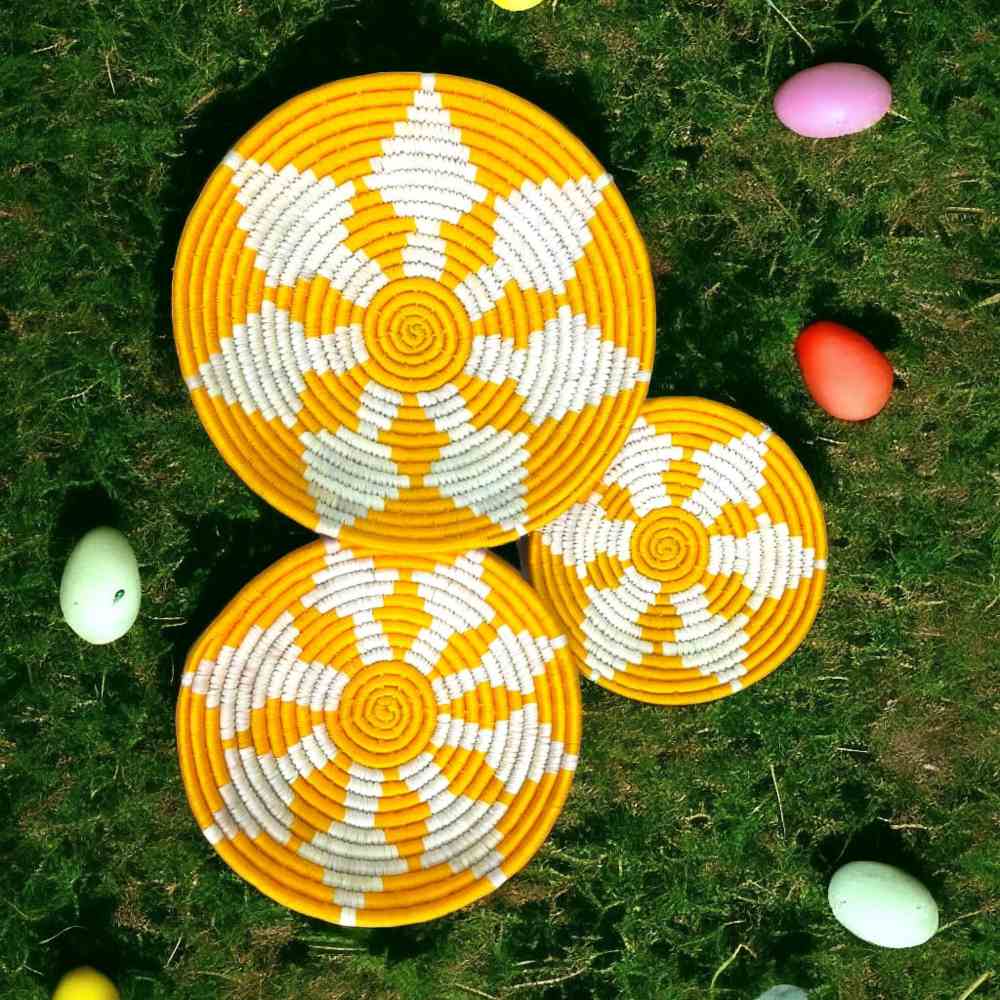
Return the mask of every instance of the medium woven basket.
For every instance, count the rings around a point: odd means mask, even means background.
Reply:
[[[213,173],[190,214],[177,254],[173,288],[174,331],[181,367],[203,425],[232,468],[257,493],[302,524],[345,543],[410,552],[455,551],[507,542],[550,521],[595,484],[623,442],[646,394],[655,336],[653,290],[645,248],[621,195],[587,149],[554,119],[513,94],[469,79],[419,74],[383,74],[340,81],[301,95],[275,110],[242,138]]]
[[[350,550],[327,538],[293,552],[248,585],[199,639],[186,663],[177,710],[177,736],[182,775],[193,814],[207,839],[234,870],[271,898],[298,911],[344,925],[387,926],[423,921],[452,911],[491,892],[527,863],[548,835],[566,799],[576,766],[580,732],[579,680],[557,625],[533,590],[499,558],[482,552],[435,558]]]
[[[570,649],[584,674],[615,692],[646,702],[680,704],[713,700],[739,690],[769,674],[791,655],[808,631],[821,603],[826,573],[827,541],[822,509],[810,479],[787,445],[757,420],[727,406],[697,398],[659,398],[646,403],[625,444],[595,490],[529,540],[531,580],[552,604],[570,636]]]

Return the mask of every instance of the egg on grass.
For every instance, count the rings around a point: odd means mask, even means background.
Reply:
[[[896,867],[884,863],[859,861],[846,864],[833,875],[828,888],[828,901],[834,916],[847,930],[864,941],[886,948],[898,949],[915,947],[931,939],[938,930],[939,917],[937,904],[925,886],[914,877]]]
[[[53,995],[53,1000],[119,1000],[120,994],[110,979],[91,967],[80,967],[69,972],[60,980]]]
[[[132,627],[138,615],[141,597],[141,583],[135,554],[128,540],[122,533],[111,527],[98,527],[84,535],[71,553],[63,572],[60,588],[60,607],[66,622],[75,633],[92,644],[107,644],[121,637]]]
[[[894,376],[892,366],[886,357],[862,334],[838,323],[821,320],[805,328],[795,340],[795,354],[807,388],[816,403],[834,417],[848,421],[859,421],[871,418],[882,410],[890,398]]]
[[[539,5],[544,0],[494,0],[495,4],[505,10],[512,11],[522,11],[527,10]]]
[[[852,63],[833,62],[815,66],[797,73],[782,84],[775,93],[773,105],[776,116],[786,127],[800,135],[812,138],[834,138],[863,131],[878,122],[889,110],[892,97],[891,87],[884,77],[868,67]]]

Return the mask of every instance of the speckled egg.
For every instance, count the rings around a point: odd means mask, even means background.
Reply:
[[[852,862],[839,869],[829,883],[828,898],[834,917],[850,932],[865,941],[887,948],[909,948],[925,943],[937,932],[939,924],[938,908],[935,901],[925,886],[911,875],[893,866],[876,862]]]
[[[894,375],[890,362],[869,340],[856,331],[835,322],[822,321],[811,324],[801,332],[795,341],[795,353],[806,387],[817,404],[833,416],[846,421],[858,421],[868,419],[880,412],[889,400],[892,391]]]
[[[814,138],[832,138],[862,131],[872,126],[884,116],[890,107],[892,94],[888,81],[875,71],[862,65],[850,63],[828,63],[804,70],[784,82],[776,92],[773,104],[776,115],[787,128],[803,136]]]
[[[65,566],[60,587],[60,607],[67,624],[83,639],[97,645],[109,643],[121,637],[132,627],[138,615],[141,597],[141,583],[135,554],[127,538],[112,527],[98,527],[84,535],[72,552]]]

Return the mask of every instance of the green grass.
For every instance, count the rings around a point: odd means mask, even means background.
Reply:
[[[11,1000],[45,997],[66,967],[88,960],[113,973],[127,998],[206,1000],[433,1000],[468,997],[681,1000],[707,997],[716,970],[715,996],[749,998],[778,981],[802,984],[819,1000],[956,998],[985,970],[997,970],[975,998],[1000,997],[1000,388],[1000,25],[995,0],[777,0],[808,46],[765,0],[564,0],[513,16],[482,0],[128,0],[10,0],[0,6],[0,888],[0,981]],[[546,846],[526,870],[482,904],[426,926],[391,932],[352,932],[317,924],[276,906],[243,884],[211,853],[187,811],[174,754],[172,712],[180,666],[192,639],[244,582],[306,536],[255,499],[227,469],[201,429],[178,376],[169,331],[169,268],[183,219],[209,171],[240,132],[285,98],[332,78],[396,66],[463,73],[503,84],[562,118],[606,163],[629,199],[654,261],[660,322],[654,392],[695,392],[734,404],[771,423],[807,464],[826,506],[832,540],[830,585],[820,618],[800,652],[773,677],[740,696],[703,708],[665,711],[626,702],[586,684],[585,752],[572,797]],[[110,648],[84,646],[59,619],[60,567],[78,534],[101,520],[119,524],[135,542],[144,574],[144,610],[134,631]],[[829,917],[824,890],[833,868],[850,857],[895,861],[926,880],[941,905],[944,930],[917,952],[881,951],[852,938]],[[810,404],[793,363],[791,340],[813,318],[846,320],[886,349],[900,376],[890,408],[866,426],[839,425]],[[869,63],[892,79],[896,114],[859,136],[817,144],[784,132],[769,110],[772,90],[795,70],[832,57]]]

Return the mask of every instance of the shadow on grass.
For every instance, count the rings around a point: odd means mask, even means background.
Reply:
[[[859,6],[855,0],[841,0],[833,19],[845,25],[854,25],[851,29],[838,35],[836,41],[831,41],[816,48],[810,59],[811,66],[832,62],[842,62],[855,63],[870,67],[891,81],[897,66],[885,48],[885,35],[878,27],[874,19],[869,17],[859,21]]]
[[[50,915],[40,927],[39,935],[45,942],[42,951],[32,959],[45,969],[49,992],[66,973],[81,966],[92,966],[119,984],[125,980],[146,974],[152,977],[158,972],[162,964],[161,946],[151,941],[146,947],[131,934],[115,930],[117,901],[106,897],[94,897],[78,911],[70,909]]]
[[[776,375],[760,358],[759,345],[774,339],[774,320],[755,314],[751,303],[768,282],[764,274],[755,272],[741,277],[735,290],[722,305],[713,308],[709,319],[705,310],[681,308],[704,297],[703,269],[698,262],[710,259],[716,246],[705,241],[683,247],[677,271],[659,280],[657,288],[658,340],[651,394],[687,395],[704,397],[733,406],[768,425],[790,446],[812,479],[822,497],[833,478],[825,446],[818,441],[806,409],[783,401],[771,388]]]
[[[175,573],[179,586],[193,586],[202,597],[189,614],[186,624],[171,631],[171,649],[161,674],[173,693],[179,685],[180,669],[191,647],[202,633],[243,587],[259,574],[296,548],[314,540],[317,536],[262,501],[257,501],[258,513],[255,519],[234,519],[218,513],[212,513],[188,521],[190,551]]]
[[[814,320],[826,320],[836,322],[862,333],[868,339],[881,351],[890,351],[899,346],[902,338],[902,325],[895,315],[882,307],[870,303],[859,309],[844,305],[840,296],[840,289],[832,283],[822,283],[814,289],[809,302],[809,310]]]
[[[84,534],[99,526],[110,526],[123,531],[125,527],[122,512],[105,488],[96,483],[72,487],[65,492],[60,510],[49,539],[49,561],[53,578],[58,583],[70,553]]]
[[[911,849],[902,832],[894,829],[886,822],[878,819],[848,834],[832,834],[819,843],[813,855],[813,866],[825,875],[827,880],[842,866],[854,861],[873,861],[895,866],[909,873],[921,881],[936,895],[940,895],[942,887],[940,880],[923,859],[922,855]]]

